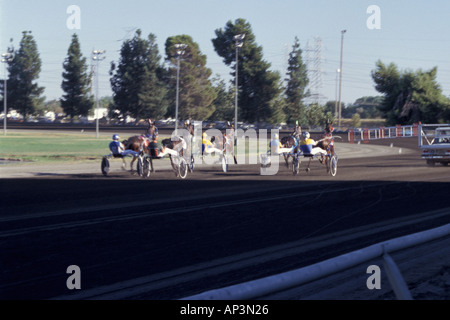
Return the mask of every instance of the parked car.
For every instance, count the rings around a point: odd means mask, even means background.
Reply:
[[[441,126],[435,130],[434,138],[430,141],[428,138],[430,136],[425,136],[428,143],[427,145],[422,145],[423,130],[420,130],[421,134],[419,136],[419,147],[423,150],[422,155],[422,159],[426,160],[427,165],[433,166],[437,163],[447,166],[450,162],[450,125],[445,126]]]

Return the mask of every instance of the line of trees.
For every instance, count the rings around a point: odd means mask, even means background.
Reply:
[[[189,118],[203,120],[209,119],[234,120],[235,87],[218,77],[212,77],[212,70],[206,67],[207,57],[201,51],[197,43],[189,35],[181,35],[170,37],[166,40],[164,62],[157,46],[155,34],[143,36],[141,30],[137,30],[132,38],[124,41],[121,47],[119,61],[110,63],[110,84],[113,93],[109,116],[117,118],[131,117],[136,119],[174,117],[176,101],[176,87],[178,63],[181,71],[179,75],[179,118],[184,119]],[[243,19],[238,19],[234,22],[229,21],[224,28],[215,30],[216,36],[212,42],[217,53],[232,70],[231,75],[235,76],[235,45],[233,38],[236,33],[244,33],[246,37],[243,47],[239,49],[239,97],[239,120],[247,122],[266,122],[277,123],[287,121],[292,123],[305,114],[303,100],[308,82],[305,65],[302,60],[300,46],[297,37],[292,52],[286,79],[289,89],[285,90],[280,73],[269,70],[272,65],[263,59],[262,47],[258,45],[249,23]],[[42,95],[44,88],[37,85],[41,64],[37,47],[31,32],[24,32],[18,51],[10,48],[14,53],[14,58],[8,65],[9,76],[8,107],[16,110],[26,118],[37,110],[41,110],[44,99]],[[82,55],[78,36],[74,33],[64,61],[61,87],[64,93],[59,100],[61,107],[68,117],[87,116],[94,105],[91,89],[92,75],[88,67],[87,59]],[[177,54],[177,44],[183,44],[187,46],[182,55]]]
[[[124,41],[121,47],[119,60],[110,64],[110,84],[113,93],[109,108],[111,118],[122,118],[131,117],[137,119],[175,117],[177,76],[179,69],[179,119],[191,118],[200,120],[215,119],[234,121],[234,112],[236,67],[238,67],[238,82],[239,120],[252,123],[265,122],[294,124],[297,120],[302,125],[320,125],[329,120],[334,121],[334,101],[323,105],[316,104],[305,105],[305,98],[309,97],[307,67],[303,60],[299,41],[296,36],[289,56],[288,67],[284,77],[279,73],[271,70],[271,65],[263,57],[263,49],[257,43],[250,24],[244,18],[226,22],[225,28],[216,29],[212,43],[215,51],[231,69],[231,74],[234,78],[230,85],[218,77],[213,77],[211,69],[206,67],[207,57],[201,51],[197,43],[189,35],[179,35],[168,38],[165,43],[164,61],[156,43],[156,36],[151,33],[145,38],[139,28],[132,38]],[[442,91],[436,80],[437,67],[429,71],[400,72],[394,64],[386,65],[379,60],[371,74],[376,89],[383,96],[361,98],[352,106],[344,108],[343,115],[363,117],[386,117],[388,124],[423,122],[441,122],[450,121],[450,99],[443,96]],[[8,48],[14,57],[8,64],[8,108],[16,110],[26,117],[42,107],[44,87],[38,87],[37,80],[42,66],[36,43],[30,31],[25,31],[18,49]],[[82,56],[78,36],[74,33],[64,61],[61,87],[64,93],[59,101],[62,109],[71,118],[88,115],[94,104],[91,88],[92,74],[89,70],[86,58]],[[245,34],[243,45],[238,48],[236,62],[236,44],[234,37],[238,34]],[[178,44],[186,45],[181,53]],[[3,83],[0,88],[3,93]]]

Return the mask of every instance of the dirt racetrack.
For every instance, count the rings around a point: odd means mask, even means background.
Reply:
[[[357,145],[339,144],[336,151],[340,154],[337,177],[331,177],[319,163],[314,162],[310,173],[301,172],[297,177],[282,165],[277,175],[261,176],[259,165],[230,165],[229,173],[222,172],[219,165],[200,166],[184,180],[177,178],[164,161],[156,164],[157,172],[147,179],[116,169],[107,178],[100,174],[100,161],[81,165],[45,167],[30,165],[1,167],[0,189],[2,196],[0,223],[0,258],[4,266],[0,272],[0,299],[46,299],[58,297],[82,299],[83,295],[96,290],[105,294],[105,288],[132,281],[148,283],[143,290],[129,289],[117,295],[107,295],[107,299],[176,299],[200,292],[305,266],[391,238],[437,227],[450,222],[448,194],[450,170],[445,166],[427,167],[417,148],[417,138],[397,138]],[[436,253],[428,268],[410,269],[405,276],[415,299],[449,299],[449,250],[447,245],[443,254]],[[395,299],[387,281],[382,283],[385,291],[369,292],[362,283],[357,297],[352,293],[322,296],[316,287],[306,296],[282,296],[286,299]],[[272,248],[286,248],[295,243],[301,249],[306,241],[314,242],[325,236],[335,239],[319,250],[302,251],[276,258]],[[68,291],[66,267],[77,264],[83,272],[82,289],[78,292]],[[340,242],[339,234],[362,228],[367,233],[354,241]],[[256,252],[266,252],[265,259],[240,260],[236,257],[251,256]],[[368,232],[376,225],[383,225],[385,229],[377,233]],[[420,217],[430,217],[418,223],[406,223]],[[223,259],[235,261],[229,269]],[[438,211],[448,212],[437,216],[428,213]]]

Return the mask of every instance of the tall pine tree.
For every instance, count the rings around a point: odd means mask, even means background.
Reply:
[[[190,118],[200,120],[206,120],[214,113],[215,109],[213,102],[216,98],[217,94],[212,84],[210,79],[212,72],[206,65],[206,55],[202,54],[197,43],[188,35],[180,35],[171,37],[166,40],[166,60],[169,61],[171,66],[169,70],[170,76],[170,85],[173,101],[170,111],[171,115],[175,115],[174,111],[176,96],[176,80],[178,64],[178,58],[180,58],[179,89],[179,104],[178,111],[179,119],[186,119]],[[178,57],[177,50],[174,45],[183,44],[187,45],[182,55]]]
[[[293,124],[298,120],[300,124],[305,123],[305,107],[303,103],[304,98],[308,96],[308,92],[306,90],[309,80],[307,74],[307,67],[302,58],[302,51],[297,37],[295,37],[295,41],[289,56],[287,75],[287,83],[285,93],[286,104],[284,110],[286,115],[286,119],[289,124]]]
[[[60,100],[61,106],[66,114],[70,116],[72,121],[75,116],[87,116],[90,110],[93,106],[93,100],[90,94],[91,79],[86,60],[81,53],[80,46],[77,35],[73,34],[71,43],[68,50],[67,56],[63,64],[64,71],[62,75],[63,79],[61,86],[62,89],[65,93]]]
[[[271,65],[263,59],[263,48],[257,45],[250,25],[245,19],[238,19],[234,22],[228,21],[224,29],[219,29],[215,30],[216,38],[212,40],[215,51],[222,57],[225,64],[229,66],[233,64],[234,72],[230,73],[236,78],[236,46],[234,38],[236,35],[245,34],[243,45],[238,51],[238,105],[238,118],[244,121],[255,122],[266,121],[273,117],[277,110],[278,104],[276,101],[282,91],[280,77],[278,73],[269,70]]]
[[[26,120],[28,115],[35,113],[36,107],[42,104],[45,98],[40,96],[44,92],[44,87],[39,87],[36,81],[39,77],[41,69],[41,62],[36,43],[30,31],[24,31],[18,50],[13,51],[14,57],[8,64],[9,77],[7,87],[7,99],[9,109],[16,109]]]
[[[156,35],[150,34],[146,40],[141,37],[141,31],[139,28],[132,39],[125,40],[121,48],[121,54],[118,66],[112,61],[110,73],[111,77],[110,81],[113,93],[113,108],[119,111],[122,117],[130,116],[136,119],[148,118],[157,119],[162,118],[165,114],[167,109],[166,90],[163,80],[164,72],[160,62],[161,58],[156,43]]]

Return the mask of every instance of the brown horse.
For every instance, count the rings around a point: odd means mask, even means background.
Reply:
[[[148,143],[148,141],[145,137],[141,135],[142,136],[133,136],[123,141],[122,142],[125,147],[125,149],[129,149],[135,151],[135,152],[139,152],[141,151],[141,147]],[[136,160],[137,160],[137,157],[133,157],[130,164],[130,170],[133,171],[133,165]]]
[[[135,151],[135,152],[146,151],[148,146],[149,142],[148,138],[153,139],[154,137],[158,138],[158,130],[157,128],[151,119],[147,119],[148,127],[145,135],[141,135],[133,136],[121,142],[125,145],[125,149],[129,149]],[[133,164],[138,158],[134,156],[130,164],[130,170],[133,171]]]
[[[318,160],[323,164],[327,166],[327,172],[329,172],[330,168],[330,157],[328,156],[335,156],[334,141],[334,139],[332,133],[334,129],[331,122],[327,122],[324,132],[322,136],[317,145],[317,146],[321,148],[327,152],[327,156],[321,157],[322,158]],[[309,165],[308,163],[308,167],[309,169]],[[311,158],[310,161],[311,163]]]
[[[326,151],[332,155],[334,155],[334,143],[332,133],[334,129],[331,122],[328,122],[325,128],[324,134],[322,136],[321,140],[319,141],[317,146],[321,148]]]

